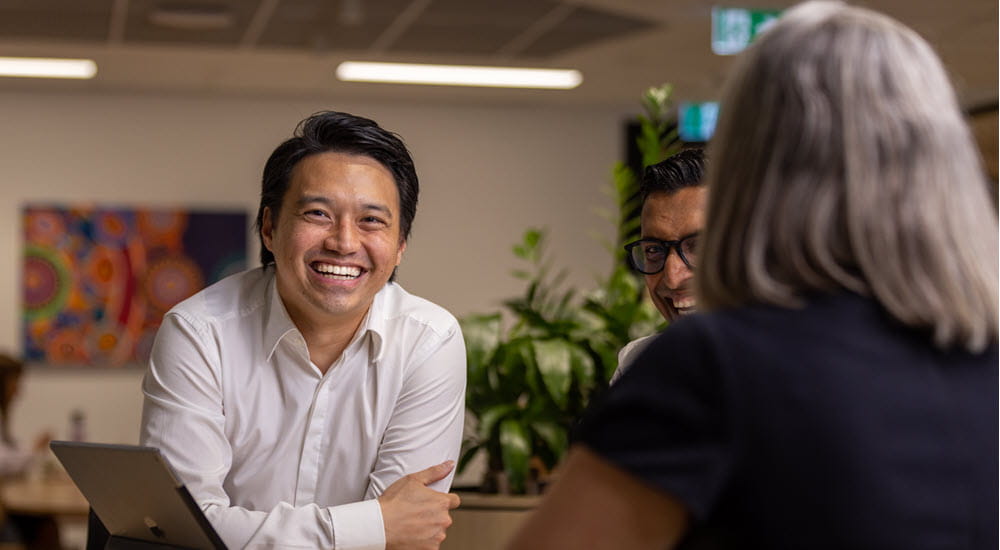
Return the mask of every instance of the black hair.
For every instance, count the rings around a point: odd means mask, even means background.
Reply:
[[[22,375],[24,370],[24,363],[20,360],[14,357],[4,354],[0,354],[0,439],[4,444],[11,445],[14,443],[11,435],[9,426],[10,422],[10,412],[11,404],[9,400],[9,387],[17,382]]]
[[[419,192],[419,183],[411,155],[399,135],[382,128],[372,120],[342,112],[322,111],[312,115],[298,124],[292,137],[278,146],[267,160],[263,173],[260,201],[255,226],[260,242],[260,261],[265,266],[274,262],[274,254],[265,247],[261,233],[265,208],[270,209],[272,222],[276,222],[295,166],[306,157],[320,153],[333,152],[367,156],[383,165],[392,175],[398,190],[400,214],[400,235],[404,241],[408,238],[416,210]]]
[[[640,182],[640,195],[644,203],[651,194],[661,192],[670,194],[688,187],[696,187],[704,184],[705,158],[703,148],[690,148],[681,151],[659,163],[647,167]]]

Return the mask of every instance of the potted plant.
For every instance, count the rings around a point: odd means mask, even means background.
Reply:
[[[467,439],[458,467],[464,469],[476,453],[486,452],[488,468],[482,491],[511,494],[536,494],[567,450],[570,430],[594,394],[606,389],[617,364],[617,351],[633,338],[655,332],[663,320],[644,296],[642,282],[626,266],[622,244],[639,237],[638,175],[622,161],[614,167],[612,192],[618,210],[612,215],[618,228],[617,242],[609,246],[614,263],[610,275],[591,290],[581,294],[563,285],[564,272],[554,271],[545,247],[545,230],[529,228],[512,250],[520,265],[512,274],[525,282],[524,294],[504,301],[504,310],[462,318],[468,357],[467,407],[476,420],[475,436]],[[669,124],[671,86],[665,85],[649,89],[643,96],[644,115],[639,117],[640,128],[636,141],[644,166],[659,162],[680,149],[675,132]]]

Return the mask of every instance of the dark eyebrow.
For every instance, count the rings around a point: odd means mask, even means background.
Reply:
[[[642,237],[638,240],[648,240],[657,241],[665,243],[678,243],[686,239],[691,237],[698,236],[702,231],[697,231],[681,237],[680,239],[672,240],[665,240],[653,237],[645,236]]]
[[[305,206],[312,203],[320,203],[328,207],[333,207],[333,201],[325,197],[319,196],[302,196],[296,201],[295,206],[298,208]]]
[[[374,210],[381,213],[390,219],[392,219],[392,213],[391,209],[387,206],[380,204],[370,203],[366,203],[362,205],[365,210]]]
[[[302,196],[296,202],[296,207],[300,208],[312,203],[319,203],[331,209],[334,207],[334,201],[326,197],[320,196]],[[379,212],[391,219],[393,218],[391,209],[386,205],[375,203],[362,203],[362,209],[367,211],[372,210]]]

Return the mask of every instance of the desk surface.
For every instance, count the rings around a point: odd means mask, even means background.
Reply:
[[[49,479],[16,479],[4,481],[0,485],[0,499],[8,513],[35,515],[53,515],[84,516],[88,514],[89,504],[72,481],[62,475]]]

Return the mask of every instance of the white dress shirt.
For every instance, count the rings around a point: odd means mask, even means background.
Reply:
[[[609,386],[617,382],[627,369],[629,365],[652,340],[658,334],[653,334],[636,339],[629,342],[618,352],[618,364],[609,382]]]
[[[380,505],[374,499],[400,477],[459,456],[463,426],[466,365],[464,342],[457,320],[447,311],[390,283],[378,292],[354,339],[325,375],[310,361],[305,341],[289,317],[275,287],[273,267],[255,269],[229,277],[177,305],[166,314],[155,341],[143,387],[142,444],[160,448],[229,548],[319,548],[382,549],[385,545]],[[429,487],[446,493],[451,484],[451,475]]]

